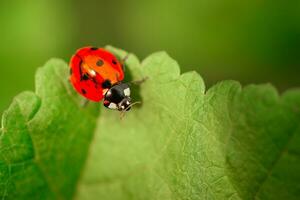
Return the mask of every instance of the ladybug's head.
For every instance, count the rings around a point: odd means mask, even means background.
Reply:
[[[104,106],[110,109],[113,109],[121,111],[129,111],[132,105],[130,95],[130,89],[128,84],[123,83],[119,83],[117,84],[112,86],[106,93],[104,97]]]

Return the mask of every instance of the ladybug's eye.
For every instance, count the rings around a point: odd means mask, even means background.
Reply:
[[[96,65],[100,67],[101,66],[104,64],[103,60],[99,59],[96,63]]]
[[[112,60],[112,62],[115,66],[117,64],[116,60]]]

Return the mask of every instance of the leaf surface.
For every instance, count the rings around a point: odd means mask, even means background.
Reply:
[[[99,116],[99,104],[91,104],[84,109],[81,105],[82,99],[74,91],[68,82],[68,67],[63,61],[56,59],[51,60],[38,70],[36,77],[36,91],[23,93],[17,96],[2,118],[0,145],[0,196],[5,199],[164,199],[298,199],[300,192],[300,90],[291,90],[280,96],[271,85],[250,85],[243,88],[236,81],[222,81],[206,91],[202,78],[195,72],[180,74],[179,65],[163,51],[151,55],[141,63],[132,53],[126,62],[126,73],[131,81],[149,77],[141,86],[133,86],[133,98],[137,101],[142,101],[141,105],[135,107],[121,119],[118,113],[104,108]],[[126,52],[111,47],[107,48],[121,58],[125,57]]]

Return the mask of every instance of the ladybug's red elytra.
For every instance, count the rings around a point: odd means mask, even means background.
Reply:
[[[77,50],[76,54],[72,56],[70,63],[70,80],[76,91],[83,96],[89,100],[97,102],[101,101],[103,98],[103,103],[106,108],[122,111],[128,111],[132,105],[131,101],[129,84],[123,83],[124,75],[123,65],[113,54],[106,50],[102,48],[90,47],[85,47]]]

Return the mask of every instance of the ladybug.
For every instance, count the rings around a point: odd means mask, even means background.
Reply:
[[[70,80],[72,84],[76,91],[87,99],[96,102],[103,100],[104,107],[111,109],[122,111],[128,111],[133,104],[131,103],[130,90],[129,84],[123,83],[122,82],[124,78],[124,66],[113,54],[106,50],[102,48],[90,47],[85,47],[78,50],[72,57],[70,61]]]

